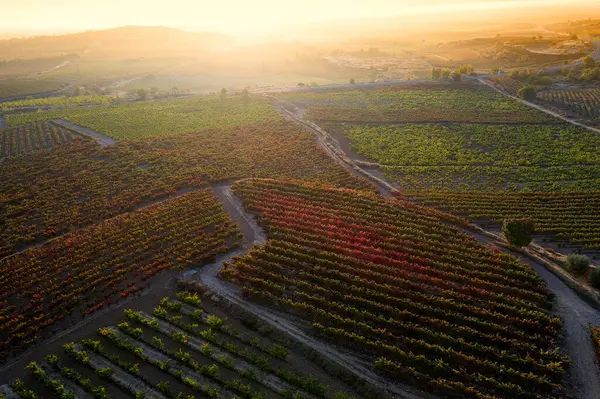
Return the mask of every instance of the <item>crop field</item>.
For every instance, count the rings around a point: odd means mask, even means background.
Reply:
[[[281,95],[297,107],[295,111],[320,124],[340,145],[343,151],[366,167],[377,167],[385,177],[397,184],[405,197],[436,208],[480,221],[500,223],[508,217],[532,217],[545,240],[592,250],[600,247],[595,204],[600,185],[600,139],[597,133],[553,118],[530,107],[526,123],[519,108],[524,105],[502,95],[463,82],[457,92],[450,83],[436,84],[437,90],[425,90],[426,84],[416,86],[419,90],[405,86],[395,91],[375,90],[304,93],[288,93]],[[328,106],[336,112],[347,113],[349,104],[363,104],[349,119],[320,117],[312,112],[314,106]],[[376,117],[378,101],[382,110],[391,109],[389,93],[413,93],[403,102],[396,99],[399,112],[391,111],[388,116]],[[420,115],[431,114],[429,103],[436,104],[437,112],[454,104],[454,116],[437,121],[435,116],[422,119]],[[513,115],[501,121],[487,107],[510,110]],[[409,121],[392,116],[405,113],[404,109],[415,109]],[[473,116],[462,112],[463,107],[479,113]],[[410,103],[420,97],[422,102]]]
[[[334,163],[323,151],[318,149],[313,135],[290,122],[279,121],[172,136],[160,139],[155,138],[120,142],[113,146],[102,148],[91,142],[81,142],[73,145],[60,147],[51,152],[37,152],[24,157],[8,158],[0,164],[0,220],[0,257],[42,240],[88,225],[130,210],[139,205],[175,194],[180,190],[204,186],[210,182],[251,177],[290,178],[328,183],[336,186],[372,189],[369,184],[349,174],[340,166]]]
[[[525,83],[507,76],[497,76],[499,77],[494,77],[489,80],[503,90],[508,93],[515,96],[519,93],[517,92],[526,85]]]
[[[165,136],[175,134],[206,130],[232,126],[240,126],[265,121],[277,120],[281,118],[266,100],[258,99],[244,99],[240,97],[230,97],[226,99],[221,99],[215,95],[194,98],[145,102],[98,107],[76,108],[68,108],[35,113],[11,114],[6,116],[7,125],[11,126],[41,120],[63,118],[74,123],[100,132],[116,139],[134,139]]]
[[[472,83],[436,83],[429,83],[398,85],[374,89],[360,90],[309,92],[285,93],[276,96],[287,101],[302,109],[306,109],[306,118],[318,121],[356,122],[479,122],[512,123],[554,123],[556,122],[545,114],[507,98],[489,89],[480,87]]]
[[[0,261],[0,301],[2,308],[0,319],[0,358],[5,357],[49,334],[56,323],[66,323],[90,314],[145,287],[148,279],[163,270],[202,264],[237,245],[241,234],[209,190],[201,190],[140,209],[135,212],[121,215],[97,225],[68,234]]]
[[[386,376],[447,397],[511,397],[536,398],[560,396],[563,391],[562,380],[568,360],[556,352],[561,332],[561,321],[548,315],[549,297],[544,284],[534,271],[514,258],[481,245],[460,230],[461,219],[396,199],[386,199],[363,192],[316,187],[312,185],[262,180],[238,182],[232,187],[249,212],[256,213],[262,226],[266,228],[269,241],[222,267],[220,275],[243,286],[245,297],[279,307],[311,321],[313,332],[340,345],[344,345],[371,356],[374,369]]]
[[[56,97],[52,97],[33,99],[29,99],[10,101],[0,103],[0,109],[7,111],[13,110],[19,108],[37,107],[56,106],[76,106],[86,104],[107,105],[114,101],[115,97],[99,95],[81,95],[83,96],[64,97],[66,96]]]
[[[0,80],[0,99],[19,96],[25,96],[55,91],[60,89],[65,85],[62,83],[40,80],[5,79],[7,80]]]
[[[537,92],[538,99],[540,99],[555,106],[571,111],[583,117],[596,117],[600,116],[600,89],[585,89],[583,90],[558,90]]]
[[[61,352],[47,354],[42,362],[31,362],[23,372],[23,376],[4,387],[29,399],[77,397],[112,398],[118,397],[171,398],[188,399],[198,397],[208,397],[217,399],[242,398],[262,399],[271,398],[351,398],[343,391],[334,391],[327,383],[331,378],[321,371],[316,377],[297,367],[300,357],[292,350],[265,337],[256,330],[231,322],[202,301],[197,294],[181,291],[172,299],[164,297],[151,314],[126,308],[123,320],[118,324],[100,328],[95,335],[77,342],[67,342]],[[302,359],[303,366],[311,364]]]
[[[444,190],[467,191],[496,190],[527,191],[553,190],[570,191],[580,189],[592,190],[600,188],[600,137],[597,133],[566,124],[545,125],[471,124],[408,124],[327,124],[323,126],[329,131],[338,133],[350,140],[353,149],[359,154],[382,165],[385,174],[399,183],[404,190]]]
[[[437,191],[409,192],[409,197],[421,203],[443,209],[474,218],[486,218],[500,223],[506,218],[533,218],[536,222],[536,231],[540,233],[551,233],[555,238],[591,248],[600,248],[600,217],[598,211],[600,204],[600,191],[559,193],[555,192],[509,193],[487,192],[462,193]]]
[[[84,141],[88,140],[87,136],[81,135],[63,127],[47,122],[37,122],[15,126],[4,129],[0,129],[0,159],[33,152],[41,150],[50,150],[62,145],[72,143],[76,141]]]

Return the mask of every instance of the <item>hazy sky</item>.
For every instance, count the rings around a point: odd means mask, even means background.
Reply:
[[[203,0],[0,0],[1,19],[0,30],[53,30],[64,31],[98,29],[127,25],[158,25],[192,29],[212,29],[235,33],[253,32],[262,33],[279,28],[308,22],[338,19],[392,16],[407,14],[435,12],[448,12],[453,10],[494,9],[511,7],[526,8],[537,6],[542,7],[552,4],[598,4],[598,0],[422,0],[213,0],[209,1]]]

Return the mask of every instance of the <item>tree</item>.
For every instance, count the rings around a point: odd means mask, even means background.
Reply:
[[[443,79],[448,79],[450,77],[451,71],[447,68],[443,68],[440,73],[440,77]]]
[[[226,99],[227,95],[227,90],[226,88],[222,88],[220,91],[220,96],[221,100],[222,100]]]
[[[596,63],[594,59],[590,56],[589,55],[585,57],[584,57],[582,61],[583,61],[583,64],[586,69],[595,67]]]
[[[575,273],[580,274],[584,274],[588,272],[590,268],[590,263],[589,259],[585,256],[580,254],[572,254],[567,257],[567,264],[570,270]]]
[[[519,88],[518,94],[519,98],[523,99],[527,101],[532,101],[536,99],[536,90],[534,87],[530,86],[525,86],[520,89]]]
[[[431,74],[433,80],[434,79],[440,79],[442,70],[434,67],[433,66]]]
[[[532,235],[535,229],[533,220],[529,219],[506,219],[503,224],[502,231],[508,242],[512,245],[520,247],[526,246],[530,244],[532,240]]]
[[[455,70],[455,72],[457,72],[461,74],[462,75],[469,76],[474,74],[474,70],[472,65],[468,64],[465,64]]]
[[[350,78],[349,81],[350,84],[355,84],[355,79],[354,78]]]
[[[249,93],[248,88],[247,90],[246,88],[242,90],[241,95],[243,100],[246,101],[249,99]]]
[[[138,99],[142,100],[146,100],[148,97],[148,92],[147,90],[142,88],[136,91],[136,96],[137,94]]]
[[[453,81],[457,82],[461,81],[462,77],[462,74],[456,70],[451,73],[451,77],[453,80]]]

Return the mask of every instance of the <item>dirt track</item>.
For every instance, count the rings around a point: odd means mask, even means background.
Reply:
[[[322,355],[353,373],[358,378],[389,392],[399,398],[412,399],[432,398],[432,396],[409,387],[398,384],[392,384],[373,372],[371,363],[363,360],[344,350],[316,339],[303,331],[298,322],[288,315],[253,303],[246,300],[242,297],[240,287],[217,278],[217,273],[224,262],[230,261],[233,256],[244,254],[255,245],[263,244],[266,240],[266,235],[262,228],[257,224],[252,215],[245,212],[240,200],[233,195],[229,184],[213,187],[217,197],[224,205],[225,209],[243,231],[245,239],[242,248],[217,258],[216,262],[201,268],[186,273],[186,277],[200,280],[205,286],[214,291],[228,301],[252,313],[273,327],[283,332],[314,349]]]
[[[63,127],[91,137],[102,147],[106,147],[114,144],[117,142],[115,139],[111,138],[91,129],[77,125],[73,123],[63,119],[55,119],[51,121],[55,124]]]

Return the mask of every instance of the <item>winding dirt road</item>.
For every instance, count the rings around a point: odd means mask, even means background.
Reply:
[[[106,147],[114,144],[118,141],[110,137],[102,134],[96,131],[73,123],[63,119],[55,119],[50,121],[57,125],[77,132],[83,135],[88,136],[92,138],[102,147]]]
[[[304,332],[299,322],[286,314],[248,301],[243,298],[240,287],[222,280],[217,277],[218,270],[222,267],[223,263],[231,261],[233,256],[242,255],[249,251],[254,245],[260,245],[266,242],[266,234],[251,214],[246,213],[240,200],[232,194],[230,183],[221,185],[213,186],[217,198],[224,204],[224,208],[239,226],[244,234],[245,239],[242,248],[224,255],[217,258],[216,262],[198,269],[186,272],[186,277],[201,281],[206,287],[217,293],[228,301],[250,312],[276,329],[281,331],[308,346],[330,360],[352,373],[359,379],[390,393],[396,397],[407,399],[419,399],[432,398],[432,396],[407,386],[392,383],[373,372],[372,363],[359,358],[347,351],[321,341]]]

